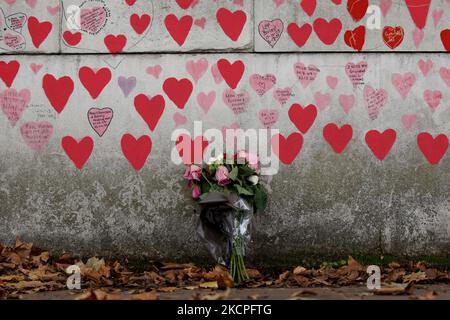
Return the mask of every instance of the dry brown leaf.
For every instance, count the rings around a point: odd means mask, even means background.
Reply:
[[[373,293],[376,295],[395,295],[408,294],[412,294],[415,289],[415,287],[414,282],[410,282],[406,286],[396,285],[398,286],[387,287],[383,287],[379,289],[374,290]]]
[[[186,269],[195,267],[195,265],[191,263],[185,264],[181,264],[166,262],[162,262],[163,266],[161,268],[162,270],[179,269]]]
[[[296,292],[291,295],[291,297],[295,298],[296,297],[314,296],[318,295],[317,294],[315,291],[309,290],[302,290],[297,292]]]
[[[297,266],[293,271],[294,276],[295,275],[299,275],[304,274],[307,270],[307,269],[301,266]]]
[[[210,281],[212,282],[208,282],[200,283],[199,286],[200,288],[207,289],[217,289],[219,288],[218,283],[217,281]]]
[[[348,266],[349,270],[354,271],[365,271],[363,266],[353,258],[354,257],[349,256],[348,261]]]
[[[257,279],[262,278],[262,274],[258,271],[260,270],[254,269],[246,269],[248,276],[252,279]]]
[[[392,262],[388,264],[389,268],[394,269],[400,268],[402,266],[398,263],[396,262]]]
[[[167,293],[171,293],[176,291],[179,289],[176,287],[164,287],[156,289],[160,292]]]
[[[144,292],[142,293],[130,295],[130,298],[133,300],[143,300],[147,301],[154,300],[159,300],[159,296],[157,293],[151,292]]]

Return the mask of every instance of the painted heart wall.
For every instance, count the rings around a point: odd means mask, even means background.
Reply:
[[[449,1],[431,1],[428,13],[408,10],[407,2],[383,3],[384,24],[404,27],[404,41],[394,49],[384,48],[381,30],[367,31],[364,45],[360,52],[346,46],[344,29],[357,28],[357,11],[347,10],[352,1],[251,1],[247,0],[141,1],[3,1],[0,5],[5,15],[5,26],[20,34],[12,38],[10,29],[3,32],[4,53],[0,58],[0,242],[11,242],[18,236],[58,252],[66,249],[88,255],[95,254],[136,257],[204,259],[208,254],[194,233],[198,211],[182,178],[183,166],[172,163],[172,153],[183,155],[183,149],[176,146],[171,134],[177,129],[194,130],[194,121],[201,121],[204,129],[275,129],[280,131],[268,139],[269,148],[280,163],[279,174],[263,179],[269,194],[269,206],[264,215],[256,216],[250,253],[254,261],[261,260],[281,263],[293,258],[354,254],[447,255],[450,238],[449,206],[450,176],[449,146],[450,130],[450,61],[439,35],[448,26]],[[339,19],[344,26],[333,44],[325,45],[313,25],[319,19]],[[310,23],[313,29],[304,46],[293,44],[287,24]],[[69,30],[65,13],[72,4],[81,9],[80,30]],[[190,144],[200,139],[206,149],[213,143],[201,134],[191,136]],[[418,28],[424,34],[418,50],[411,33]],[[31,16],[38,20],[36,31],[29,31]],[[307,53],[282,51],[346,51]],[[24,51],[43,54],[20,54]]]

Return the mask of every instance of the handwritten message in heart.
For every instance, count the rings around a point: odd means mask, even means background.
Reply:
[[[102,137],[108,128],[112,120],[113,116],[113,110],[110,108],[101,108],[103,109],[95,108],[91,108],[88,112],[88,117],[90,125],[99,136]]]

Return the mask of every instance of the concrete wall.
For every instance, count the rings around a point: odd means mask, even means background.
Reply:
[[[293,47],[286,32],[272,49],[259,35],[259,21],[279,17],[284,21],[305,19],[297,1],[196,1],[186,10],[174,1],[137,1],[133,6],[113,1],[88,1],[88,5],[108,7],[105,24],[95,36],[83,31],[80,46],[68,46],[63,37],[66,26],[62,9],[76,1],[53,1],[61,9],[54,12],[47,2],[18,1],[0,5],[7,16],[19,12],[53,23],[52,31],[37,49],[26,27],[23,31],[26,47],[0,57],[0,202],[0,242],[11,242],[17,235],[58,252],[68,249],[86,255],[97,253],[119,256],[166,258],[201,258],[209,256],[195,234],[196,207],[182,178],[183,167],[171,162],[172,133],[177,127],[192,130],[194,121],[202,121],[204,129],[229,127],[278,129],[284,138],[301,132],[303,143],[291,139],[281,144],[279,174],[264,180],[270,195],[269,207],[263,215],[256,217],[250,254],[254,259],[275,263],[304,257],[335,256],[349,254],[448,255],[450,237],[449,208],[450,164],[447,152],[450,123],[450,67],[448,53],[292,53],[278,54],[238,53],[233,51],[348,50],[340,33],[337,45],[325,46],[312,37],[305,49]],[[437,33],[449,27],[449,1],[432,1],[420,51],[444,51]],[[224,95],[229,89],[216,67],[218,59],[244,62],[245,71],[235,90],[239,100],[236,108]],[[120,142],[125,134],[150,137],[152,144],[151,152],[142,167],[127,160]],[[204,27],[194,24],[183,45],[178,45],[164,27],[164,18],[171,13],[207,20]],[[244,12],[247,19],[236,42],[225,35],[216,18],[217,9],[224,8]],[[189,80],[194,90],[184,106],[176,106],[163,84],[171,77]],[[142,117],[134,101],[139,94],[164,97],[165,107],[160,119],[153,113]],[[339,17],[348,29],[356,26],[346,10],[346,0],[335,11],[334,4],[318,4],[310,23],[318,17]],[[152,17],[148,32],[139,37],[129,26],[129,17],[135,10],[140,14],[148,12]],[[387,25],[397,23],[412,32],[413,23],[406,7],[395,3],[386,18],[401,15],[401,19],[384,21]],[[108,55],[104,39],[109,34],[127,35],[127,44],[119,55]],[[295,103],[305,106],[312,103],[318,114],[309,130],[304,130],[305,117]],[[379,44],[379,37],[372,30],[363,49],[386,51]],[[409,37],[395,51],[416,51]],[[79,141],[83,138],[86,149],[71,148],[67,136]],[[434,28],[432,12],[441,9],[444,13]],[[54,53],[50,55],[21,55],[22,51]],[[100,78],[89,81],[89,69],[97,71]],[[103,75],[106,80],[104,89],[95,90]],[[201,97],[210,93],[213,101],[210,106]],[[343,131],[333,130],[332,125],[347,125]],[[340,154],[336,144],[348,142]],[[127,52],[171,51],[165,54]],[[259,75],[274,80],[256,81]],[[290,150],[301,149],[289,159]]]

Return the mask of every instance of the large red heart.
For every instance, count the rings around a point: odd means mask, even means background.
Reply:
[[[312,26],[308,23],[303,24],[300,28],[296,23],[290,23],[288,26],[287,31],[289,35],[294,42],[299,47],[303,47],[306,43],[310,36],[312,32]]]
[[[111,73],[110,69],[105,67],[95,71],[89,67],[86,66],[79,69],[79,77],[82,84],[86,89],[94,100],[98,97],[106,86],[110,81],[112,77],[112,73]]]
[[[193,86],[190,80],[185,78],[179,80],[173,77],[172,77],[165,80],[163,84],[163,89],[166,94],[172,102],[174,102],[176,106],[180,109],[184,108],[191,95],[193,90]]]
[[[181,134],[178,138],[176,142],[176,147],[183,162],[183,163],[187,165],[192,164],[202,164],[203,160],[204,153],[209,144],[208,140],[204,136],[199,136],[192,140],[190,136],[186,134]]]
[[[442,159],[446,153],[449,145],[448,137],[444,134],[438,134],[435,138],[430,134],[426,132],[421,132],[417,137],[417,142],[420,149],[430,164],[435,165],[439,163]]]
[[[352,138],[353,134],[353,130],[351,126],[347,124],[339,128],[335,123],[329,123],[324,127],[323,132],[324,139],[328,142],[334,151],[339,154],[343,152],[348,144]]]
[[[164,111],[165,107],[165,102],[164,98],[160,95],[153,96],[150,100],[145,94],[141,94],[136,96],[134,100],[134,104],[137,111],[148,125],[151,131],[154,131]]]
[[[402,42],[404,37],[404,30],[402,27],[398,26],[397,27],[385,26],[383,29],[383,38],[384,42],[389,48],[394,49],[399,46]]]
[[[75,140],[72,136],[67,136],[62,138],[62,147],[65,152],[75,165],[77,168],[81,170],[90,157],[92,153],[94,146],[94,140],[90,137],[85,137],[79,141]]]
[[[127,42],[127,38],[125,35],[121,34],[116,36],[111,34],[105,37],[104,40],[105,45],[111,54],[115,55],[123,51],[124,47],[125,47]]]
[[[335,18],[329,21],[322,18],[319,18],[314,21],[313,26],[314,30],[321,41],[326,45],[332,45],[336,40],[342,29],[342,23],[339,19]]]
[[[0,61],[0,77],[9,89],[12,85],[15,79],[20,67],[20,63],[15,60],[9,61],[11,62]]]
[[[183,16],[180,20],[173,14],[169,14],[164,21],[167,29],[169,33],[178,45],[181,46],[183,45],[191,29],[193,22],[193,17],[189,15]]]
[[[313,15],[317,5],[316,0],[302,0],[300,4],[300,5],[307,15],[311,17]]]
[[[407,6],[413,21],[417,27],[418,29],[422,29],[425,27],[429,10],[431,2],[431,0],[405,0],[405,2]]]
[[[444,29],[446,30],[442,30],[440,34],[441,40],[446,51],[450,51],[450,29]]]
[[[347,3],[347,9],[353,20],[356,22],[360,21],[366,14],[367,13],[368,5],[369,5],[368,0],[348,0]]]
[[[194,0],[176,0],[177,4],[183,9],[185,10],[189,8],[192,4]]]
[[[144,13],[141,17],[137,14],[132,14],[130,18],[130,24],[137,34],[142,35],[147,29],[150,24],[151,20],[151,19],[150,15]]]
[[[297,128],[300,131],[304,134],[306,134],[315,122],[317,115],[317,110],[316,106],[312,105],[308,105],[308,106],[304,108],[298,104],[293,104],[289,110],[288,114],[291,121]]]
[[[365,38],[366,30],[365,26],[360,26],[352,30],[347,30],[344,35],[344,40],[347,45],[352,48],[358,51],[361,51],[363,47],[365,42]]]
[[[48,36],[52,29],[52,23],[47,21],[41,22],[36,18],[36,17],[32,16],[28,19],[28,29],[33,43],[36,48],[39,48]]]
[[[220,73],[228,85],[232,89],[236,89],[237,86],[242,78],[243,74],[245,70],[245,64],[240,60],[235,61],[232,65],[227,59],[221,59],[216,63]]]
[[[287,137],[286,139],[283,135],[279,134],[273,136],[271,142],[273,151],[278,157],[283,164],[290,165],[295,160],[302,148],[303,144],[303,136],[299,133],[295,132]]]
[[[65,76],[57,79],[51,74],[46,74],[43,78],[42,86],[47,97],[56,112],[61,113],[65,107],[68,101],[74,90],[74,82],[69,76]]]
[[[372,130],[367,132],[365,138],[366,143],[370,149],[377,158],[382,161],[387,155],[390,151],[394,144],[396,140],[396,131],[392,129],[388,129],[381,133],[376,130]]]
[[[82,34],[79,32],[72,33],[71,31],[65,31],[63,34],[63,38],[66,43],[70,46],[75,46],[79,44],[82,38]]]
[[[152,148],[152,141],[150,137],[146,135],[144,135],[137,139],[131,134],[124,134],[121,140],[121,145],[122,151],[125,157],[135,170],[137,171],[141,170],[144,166],[151,152]]]
[[[233,41],[237,41],[241,34],[247,20],[247,16],[245,12],[241,10],[236,11],[232,12],[225,8],[221,8],[216,12],[216,17],[219,24],[226,35]]]

